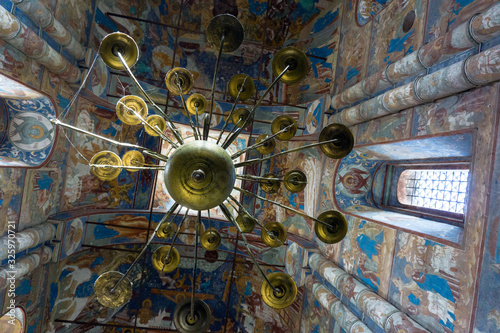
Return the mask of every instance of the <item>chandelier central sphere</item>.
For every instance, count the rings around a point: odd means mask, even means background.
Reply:
[[[172,198],[181,205],[190,209],[197,210],[206,210],[216,207],[224,202],[229,196],[234,186],[236,178],[235,167],[229,154],[220,146],[212,142],[203,140],[198,140],[187,142],[172,153],[165,166],[164,173],[164,181],[167,189]]]

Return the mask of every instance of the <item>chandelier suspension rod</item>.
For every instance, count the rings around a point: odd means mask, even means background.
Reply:
[[[194,318],[194,303],[196,280],[197,261],[198,245],[198,237],[201,221],[201,211],[198,211],[198,220],[196,225],[195,236],[195,259],[193,271],[192,293],[191,298],[190,311],[190,315],[189,315],[192,321]]]
[[[311,144],[291,149],[278,153],[262,158],[253,159],[241,162],[235,164],[235,168],[236,168],[249,165],[268,160],[275,157],[293,152],[302,150],[304,149],[313,147],[318,146],[323,144],[332,143],[339,141],[341,139],[335,138],[333,139],[324,141]]]
[[[269,285],[270,285],[273,290],[278,290],[272,284],[265,274],[255,258],[248,244],[248,241],[246,237],[242,231],[241,228],[235,220],[227,208],[227,207],[222,204],[219,206],[223,212],[225,216],[229,219],[232,224],[236,226],[239,232],[240,232],[250,256],[255,265],[257,266],[261,274]]]
[[[286,127],[282,129],[275,134],[265,139],[258,143],[256,143],[237,152],[231,156],[231,159],[235,159],[237,158],[248,151],[252,149],[255,149],[260,147],[280,134],[285,132],[289,130],[288,129],[292,128],[295,124],[291,124]]]
[[[142,166],[143,167],[132,166],[128,166],[120,165],[122,166],[113,165],[93,164],[89,164],[90,167],[107,168],[120,169],[122,168],[134,170],[164,170],[164,166],[159,166],[151,167],[153,166],[148,167]]]
[[[119,103],[128,110],[126,111],[133,112],[136,117],[137,118],[141,121],[143,125],[148,127],[156,133],[164,140],[171,144],[174,148],[178,148],[178,145],[173,142],[159,129],[157,125],[154,126],[154,127],[149,124],[146,120],[142,118],[138,112],[137,112],[132,108],[127,107],[123,102]]]
[[[242,127],[237,130],[232,136],[228,136],[222,146],[225,149],[236,139],[241,132],[247,125],[248,121],[251,119],[253,119],[253,115],[255,111],[260,105],[263,100],[281,78],[288,70],[290,67],[290,65],[287,65],[283,71],[277,76],[270,86],[266,89],[265,93],[261,96],[254,106],[250,112],[250,113]]]
[[[272,239],[276,239],[281,245],[285,245],[284,244],[279,238],[275,237],[273,232],[270,231],[262,224],[251,214],[245,209],[243,205],[236,200],[232,195],[228,196],[238,205],[243,212],[249,216],[253,217],[255,221],[259,226],[260,227],[267,232]],[[237,212],[237,210],[234,206],[230,201],[226,201],[234,208]]]
[[[142,87],[139,82],[135,77],[125,60],[120,52],[117,52],[118,56],[127,72],[137,87],[145,97],[152,106],[165,118],[167,125],[174,135],[179,143],[183,144],[184,142],[175,125],[170,119],[164,111],[158,106],[154,102]]]
[[[198,106],[195,106],[196,110],[196,127],[198,134],[199,137],[202,138],[202,134],[201,134],[199,125],[199,121]]]
[[[239,90],[236,98],[231,109],[231,110],[224,123],[222,130],[221,130],[218,138],[216,144],[220,144],[219,143],[225,130],[228,124],[228,120],[231,119],[232,115],[239,100],[240,95],[243,90],[245,84],[247,80],[248,76],[245,76],[245,78]]]
[[[178,73],[176,72],[174,72],[176,78],[175,82],[179,90],[179,94],[182,102],[183,107],[185,111],[191,127],[192,128],[195,139],[195,140],[199,140],[198,133],[192,120],[189,112],[187,109],[187,108],[184,97],[182,92],[182,88],[180,83]]]
[[[211,228],[211,220],[210,215],[210,211],[208,208],[207,213],[208,213],[208,217],[209,229]]]
[[[225,38],[225,34],[223,33],[221,38],[221,42],[216,62],[213,80],[211,94],[211,106],[210,111],[208,117],[205,117],[204,123],[203,134],[203,138],[204,140],[208,140],[209,133],[213,110],[214,106],[214,102],[215,88],[219,64],[222,54]]]
[[[278,202],[268,199],[267,199],[256,194],[250,192],[246,190],[239,188],[235,186],[234,189],[238,190],[244,194],[252,196],[256,198],[276,205],[280,207],[293,212],[299,215],[312,220],[315,222],[320,223],[326,226],[330,227],[331,225],[327,223],[310,216],[302,212],[290,207],[284,205]]]
[[[228,134],[228,138],[236,129],[239,129],[238,125],[243,121],[243,118],[239,118],[239,119],[235,125],[234,123],[234,126]],[[226,119],[226,124],[228,120],[229,119]],[[226,148],[228,147],[224,148],[224,149],[228,149]]]
[[[165,261],[169,261],[168,260],[170,257],[171,252],[177,239],[181,229],[188,214],[189,210],[190,209],[187,209],[180,224],[179,225],[172,241],[168,252],[165,258]],[[162,269],[162,273],[166,264],[165,262],[163,266]],[[180,210],[179,211],[180,213]]]
[[[110,291],[110,294],[114,292],[116,287],[125,279],[130,272],[137,264],[141,258],[142,258],[150,244],[154,238],[161,224],[165,221],[169,219],[175,210],[179,205],[176,202],[169,210],[156,227],[153,233],[141,251],[132,264],[127,270],[125,274],[121,276],[119,280]]]
[[[254,182],[262,180],[267,181],[277,181],[282,182],[286,181],[283,179],[273,178],[259,177],[261,176],[246,175],[238,174],[237,173],[236,178],[247,181]],[[293,183],[300,184],[307,184],[307,181],[296,181]]]
[[[103,140],[116,145],[125,147],[138,149],[143,151],[147,155],[160,159],[161,158],[155,157],[160,154],[144,147],[136,145],[129,143],[121,142],[90,132],[68,124],[62,122],[56,118],[53,118],[49,120],[52,124],[64,127],[87,135],[96,138]],[[165,161],[165,156],[159,155],[163,157],[161,159]]]

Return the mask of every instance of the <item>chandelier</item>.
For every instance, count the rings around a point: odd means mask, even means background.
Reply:
[[[331,124],[323,128],[319,136],[318,142],[272,154],[278,140],[286,141],[294,137],[297,130],[297,122],[289,115],[281,115],[274,119],[271,125],[272,135],[263,134],[258,137],[255,143],[230,155],[228,148],[253,120],[256,109],[279,80],[288,85],[297,83],[305,77],[309,69],[308,57],[299,48],[285,47],[275,54],[272,61],[272,68],[275,79],[251,109],[241,108],[235,109],[239,101],[244,101],[255,94],[254,80],[246,74],[238,74],[232,77],[228,85],[228,93],[235,101],[217,137],[210,137],[216,78],[222,53],[236,51],[244,40],[244,28],[235,16],[228,14],[214,16],[207,27],[206,34],[209,43],[218,50],[211,92],[210,103],[202,94],[191,94],[186,100],[184,95],[188,94],[194,85],[194,78],[187,69],[178,67],[170,69],[164,81],[170,93],[179,96],[193,132],[193,138],[183,137],[180,131],[166,113],[158,107],[143,88],[130,69],[139,59],[139,49],[133,38],[121,32],[110,33],[102,40],[98,55],[112,69],[126,71],[156,113],[148,116],[148,107],[142,97],[131,95],[123,96],[116,105],[117,117],[124,123],[130,125],[143,124],[146,134],[158,136],[171,146],[171,154],[165,155],[138,145],[113,140],[62,122],[59,118],[50,120],[53,124],[85,134],[130,149],[121,158],[112,151],[97,152],[88,162],[92,173],[103,182],[117,178],[123,168],[130,172],[141,170],[163,170],[164,185],[175,202],[157,225],[152,235],[124,274],[116,271],[105,272],[99,276],[94,285],[94,292],[98,302],[104,307],[117,308],[128,302],[132,295],[132,283],[127,277],[145,254],[154,237],[171,240],[171,245],[160,246],[152,255],[153,266],[161,275],[175,271],[180,261],[180,254],[174,246],[184,222],[190,210],[197,212],[197,221],[195,231],[195,258],[193,270],[193,281],[197,270],[198,239],[202,247],[209,251],[215,251],[221,242],[221,236],[215,228],[207,228],[200,237],[201,213],[207,209],[210,222],[210,209],[219,207],[224,215],[238,230],[248,250],[249,255],[264,279],[261,286],[262,299],[268,306],[278,309],[285,308],[293,303],[297,294],[297,287],[292,277],[282,272],[276,272],[266,275],[258,263],[249,246],[245,234],[253,231],[257,224],[261,229],[261,240],[269,247],[282,246],[287,240],[286,228],[279,222],[257,221],[231,193],[235,189],[241,193],[270,203],[314,221],[316,236],[323,242],[330,244],[339,242],[347,234],[347,223],[343,215],[336,211],[325,211],[315,218],[295,209],[235,186],[236,179],[245,181],[258,182],[265,193],[276,193],[282,183],[290,193],[302,191],[307,185],[307,176],[301,170],[292,170],[281,178],[272,173],[261,176],[236,173],[236,169],[268,160],[281,155],[316,146],[329,158],[340,159],[349,154],[353,147],[353,137],[349,129],[341,124]],[[192,296],[176,305],[173,318],[174,324],[180,332],[204,332],[208,330],[211,319],[211,310],[205,302],[196,298],[196,286],[192,284]],[[253,149],[266,156],[237,162],[233,161]],[[185,207],[184,217],[178,227],[171,219]],[[144,155],[152,157],[165,165],[146,164]],[[234,125],[223,141],[223,135],[230,120]],[[74,98],[78,95],[85,83],[86,77]],[[234,217],[228,206],[239,214]],[[170,138],[165,134],[167,130],[174,136]]]

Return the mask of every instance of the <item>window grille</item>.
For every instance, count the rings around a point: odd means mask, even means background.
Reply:
[[[401,183],[405,185],[403,191],[398,190],[398,200],[403,204],[461,214],[464,213],[465,204],[467,192],[467,188],[469,169],[438,170],[420,169],[407,169],[401,173],[398,183],[398,189]]]

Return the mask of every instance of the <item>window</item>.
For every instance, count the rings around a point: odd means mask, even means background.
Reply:
[[[446,163],[393,163],[387,164],[385,189],[382,201],[384,208],[433,220],[445,222],[456,225],[462,225],[467,208],[467,194],[469,179],[469,163],[456,161],[451,161]]]
[[[464,213],[466,193],[467,193],[467,185],[469,170],[466,169],[458,170],[413,169],[407,169],[401,173],[398,182],[397,198],[401,204],[433,209],[460,214]]]

